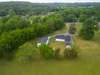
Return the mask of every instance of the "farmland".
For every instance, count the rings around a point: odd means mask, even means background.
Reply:
[[[98,35],[96,35],[94,39],[92,40],[94,41],[85,41],[77,37],[76,39],[75,37],[75,40],[77,44],[80,48],[79,54],[79,58],[78,58],[74,60],[68,60],[64,59],[58,60],[41,60],[43,59],[34,60],[30,62],[18,62],[15,60],[11,62],[7,62],[3,61],[0,62],[0,73],[3,75],[18,75],[16,74],[23,75],[34,75],[32,74],[37,75],[57,75],[55,74],[60,75],[62,74],[63,75],[67,74],[72,75],[99,75],[100,73],[99,71],[100,67],[99,68],[100,64],[99,65],[100,61],[100,59],[99,61],[100,55],[100,42],[96,40],[100,38],[100,36]],[[30,42],[28,42],[19,48],[19,53],[21,52],[22,54],[22,51],[27,51],[25,52],[24,53],[24,54],[28,54],[28,51],[30,55],[31,52],[29,51],[32,51],[33,47],[33,43],[31,43],[35,41],[34,40]],[[96,33],[98,34],[100,34],[100,32]]]
[[[100,75],[100,23],[100,11],[99,6],[100,8],[100,3],[80,3],[82,4],[76,3],[38,3],[18,2],[0,2],[0,75],[52,75]],[[58,34],[60,37],[60,41],[56,41]]]

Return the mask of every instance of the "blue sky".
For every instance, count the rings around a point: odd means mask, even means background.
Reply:
[[[72,2],[70,3],[77,2],[100,2],[100,0],[0,0],[0,2],[11,1],[26,1],[31,2],[35,3],[33,2],[37,3],[37,2],[41,3],[44,2],[42,3],[53,2],[64,2],[68,3]]]

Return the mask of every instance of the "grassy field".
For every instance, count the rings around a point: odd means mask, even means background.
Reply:
[[[33,40],[30,42],[25,43],[24,45],[19,48],[17,53],[16,54],[16,60],[14,60],[11,62],[0,61],[0,75],[100,75],[100,31],[98,31],[95,36],[93,40],[91,41],[87,41],[80,39],[82,38],[76,37],[75,36],[74,40],[76,44],[79,48],[80,49],[79,52],[79,57],[77,59],[73,60],[62,59],[60,60],[47,60],[47,61],[42,59],[41,61],[41,59],[35,60],[30,61],[32,62],[25,62],[27,63],[21,62],[17,62],[17,58],[18,59],[21,57],[26,56],[33,53],[34,51],[39,59],[38,55],[37,49],[36,49],[34,44],[35,42],[35,40]],[[62,43],[58,43],[54,42],[54,43],[50,45],[53,47],[58,46],[62,48],[63,46],[64,48],[64,44]],[[61,30],[61,32],[59,31],[55,33],[59,33],[58,32],[60,33],[65,30]]]

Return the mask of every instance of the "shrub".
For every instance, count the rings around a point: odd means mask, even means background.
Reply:
[[[70,49],[65,49],[64,53],[64,57],[69,59],[73,59],[77,57],[78,55],[78,51],[77,53],[76,48],[72,48]]]
[[[54,55],[56,59],[59,59],[60,57],[60,48],[58,48],[54,50]]]
[[[40,54],[41,54],[43,58],[48,59],[50,59],[54,57],[54,53],[52,48],[51,48],[47,45],[42,45],[38,48],[40,49]]]
[[[39,53],[36,47],[35,48],[35,44],[33,48],[33,44],[35,43],[29,44],[30,43],[25,43],[25,44],[18,48],[18,50],[15,55],[16,56],[14,56],[17,61],[20,62],[30,62],[35,60],[38,59]]]
[[[76,29],[75,25],[71,25],[69,28],[69,33],[71,34],[75,34],[76,30]]]

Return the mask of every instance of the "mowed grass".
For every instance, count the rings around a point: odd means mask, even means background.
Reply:
[[[35,49],[34,50],[35,45],[34,44],[34,40],[33,40],[30,42],[25,43],[24,45],[19,48],[17,53],[16,55],[17,57],[15,58],[16,60],[10,61],[12,62],[0,61],[0,75],[100,75],[100,31],[98,31],[95,36],[93,40],[91,41],[87,41],[80,39],[82,38],[76,37],[74,39],[75,43],[79,48],[79,57],[77,59],[71,60],[66,59],[58,60],[45,60],[41,59],[35,60],[25,63],[21,62],[17,62],[17,58],[24,55],[31,54]],[[52,45],[51,43],[52,47],[53,47],[57,46],[58,48],[58,44],[60,48],[64,47],[64,44],[55,42]]]
[[[100,75],[100,60],[98,59],[92,58],[94,59],[88,59],[90,58],[86,59],[88,58],[84,59],[80,58],[81,59],[73,60],[65,60],[57,61],[51,60],[47,61],[43,60],[39,61],[34,61],[30,63],[24,64],[20,63],[20,64],[15,62],[5,63],[0,63],[0,75]]]

